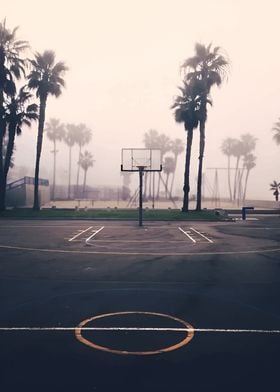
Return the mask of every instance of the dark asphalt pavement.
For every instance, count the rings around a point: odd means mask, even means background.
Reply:
[[[275,391],[279,389],[280,331],[280,220],[278,216],[262,218],[256,221],[232,222],[145,223],[144,228],[138,228],[136,222],[30,221],[0,220],[0,391],[19,391],[123,391]],[[86,345],[75,336],[75,328],[83,321],[99,315],[109,315],[88,322],[86,326],[103,330],[81,330],[84,339],[101,348]],[[184,326],[177,318],[195,328],[194,335],[186,344],[177,348],[190,332],[180,330]],[[12,330],[16,327],[71,328],[67,330]],[[156,351],[154,355],[134,355],[130,352],[142,353]],[[173,347],[169,352],[159,352],[168,347]],[[221,331],[235,328],[235,332]],[[109,330],[122,327],[126,330]]]

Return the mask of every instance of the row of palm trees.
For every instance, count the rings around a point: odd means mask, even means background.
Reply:
[[[248,133],[241,135],[240,139],[234,138],[228,138],[223,141],[221,146],[221,150],[223,154],[227,156],[228,188],[229,196],[230,201],[243,200],[243,202],[246,198],[247,187],[249,175],[251,171],[256,165],[256,156],[252,154],[256,146],[257,138]],[[231,159],[232,157],[236,159],[235,168],[231,168]],[[231,175],[232,169],[234,172],[233,179]],[[240,165],[241,161],[242,163],[241,168]]]
[[[198,126],[200,135],[199,148],[196,200],[196,210],[200,211],[202,207],[201,203],[202,195],[202,179],[203,163],[205,144],[205,127],[207,119],[207,106],[212,104],[210,93],[213,86],[220,86],[225,78],[228,66],[228,60],[219,47],[212,47],[212,43],[207,46],[198,43],[195,46],[195,52],[194,56],[187,59],[182,65],[183,77],[182,85],[179,89],[181,93],[175,99],[171,107],[174,111],[175,121],[179,123],[183,123],[187,136],[185,162],[184,185],[183,189],[184,193],[182,212],[188,212],[189,208],[190,176],[191,150],[192,150],[193,132]]]
[[[163,163],[163,171],[165,174],[165,182],[162,178],[160,172],[157,178],[157,189],[155,197],[159,200],[160,194],[160,189],[162,183],[165,189],[165,198],[172,199],[172,195],[174,184],[175,174],[177,166],[178,161],[178,157],[184,150],[183,140],[176,138],[175,140],[171,140],[168,136],[163,133],[159,134],[157,130],[153,129],[149,129],[144,135],[143,141],[146,149],[147,148],[151,149],[155,148],[160,149],[161,153],[161,157],[160,158]],[[153,196],[153,184],[154,174],[146,172],[145,174],[144,193],[144,198],[150,200]],[[171,183],[169,183],[171,177]]]
[[[17,28],[11,30],[6,27],[5,19],[0,25],[0,210],[5,210],[5,196],[7,177],[14,149],[15,135],[21,133],[23,125],[30,126],[32,121],[38,121],[38,126],[34,183],[34,199],[33,208],[36,210],[40,209],[39,192],[39,172],[47,103],[49,96],[59,97],[65,84],[63,77],[68,68],[64,63],[55,61],[55,54],[52,50],[47,50],[42,53],[36,53],[31,60],[23,56],[29,48],[28,42],[16,38]],[[38,104],[32,101],[36,98],[31,94],[34,89]],[[4,150],[4,140],[8,140],[6,146]],[[19,84],[24,86],[19,88]]]
[[[86,150],[82,153],[82,148],[92,140],[92,130],[82,123],[78,124],[62,124],[59,119],[51,118],[46,125],[45,129],[47,136],[53,143],[53,150],[51,151],[53,154],[53,174],[52,199],[55,200],[56,194],[55,195],[56,181],[56,163],[58,150],[57,149],[57,143],[62,141],[67,145],[69,150],[68,169],[68,199],[71,199],[71,187],[72,165],[72,149],[76,144],[78,147],[78,152],[77,173],[76,184],[77,196],[78,195],[80,175],[80,168],[84,169],[84,175],[82,191],[83,196],[85,193],[87,172],[89,168],[93,166],[94,162],[92,153]]]

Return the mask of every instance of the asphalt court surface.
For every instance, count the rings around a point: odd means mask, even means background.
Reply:
[[[145,222],[142,229],[135,222],[85,221],[0,221],[0,388],[6,391],[54,391],[83,389],[83,391],[185,391],[191,389],[195,391],[249,391],[278,390],[278,379],[280,336],[280,219],[276,217],[244,222]]]

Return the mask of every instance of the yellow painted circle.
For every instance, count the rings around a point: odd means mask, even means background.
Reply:
[[[75,329],[75,335],[78,340],[84,344],[92,348],[103,351],[116,354],[123,355],[152,355],[164,353],[172,351],[178,349],[183,346],[190,342],[194,335],[194,328],[190,324],[183,320],[166,314],[152,312],[130,311],[124,312],[117,312],[105,314],[94,316],[81,322]],[[177,344],[163,348],[158,350],[148,351],[132,351],[116,350],[105,346],[101,346],[93,342],[88,340],[82,336],[82,328],[86,326],[90,322],[98,319],[105,318],[117,315],[127,315],[129,314],[135,314],[150,315],[162,317],[173,320],[183,325],[187,330],[187,336]]]

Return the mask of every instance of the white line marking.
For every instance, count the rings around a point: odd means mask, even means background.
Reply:
[[[101,228],[95,231],[94,232],[94,233],[87,238],[85,242],[86,242],[86,245],[90,240],[90,239],[94,237],[96,235],[105,228],[104,227],[103,225]]]
[[[230,329],[208,328],[171,328],[149,327],[88,327],[82,327],[81,329],[84,331],[144,331],[167,332],[184,332],[223,333],[245,333],[268,334],[280,334],[280,330],[252,329]],[[11,331],[9,332],[18,331],[75,331],[78,327],[0,327],[0,331]]]
[[[229,255],[252,254],[274,253],[280,252],[280,248],[269,249],[265,249],[233,251],[227,251],[205,252],[136,252],[114,251],[104,251],[106,252],[98,251],[94,251],[57,249],[51,249],[37,248],[17,246],[5,245],[0,245],[0,248],[4,249],[15,250],[22,250],[34,252],[56,253],[89,254],[103,255],[142,256],[197,256],[222,255]]]
[[[194,239],[186,232],[180,227],[177,228],[185,235],[194,243],[196,243],[196,240]]]
[[[77,234],[67,241],[71,242],[72,241],[84,233],[93,228],[92,226],[90,227],[89,227],[86,229]]]
[[[200,232],[195,229],[191,227],[190,229],[192,230],[199,235],[206,239],[208,242],[213,243],[213,241]]]

